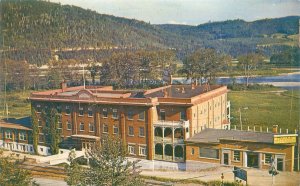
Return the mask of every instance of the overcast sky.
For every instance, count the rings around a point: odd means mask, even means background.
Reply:
[[[208,22],[209,21],[220,21],[232,19],[243,19],[249,21],[266,18],[282,17],[292,15],[300,15],[300,0],[50,0],[53,2],[59,2],[63,4],[75,5],[87,9],[91,9],[103,14],[107,14],[129,18],[133,18],[156,24],[170,23],[177,24],[188,24],[195,25]]]

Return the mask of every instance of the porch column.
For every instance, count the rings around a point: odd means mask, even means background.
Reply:
[[[258,156],[259,161],[258,159],[258,166],[260,170],[262,168],[262,164],[263,158],[262,153],[259,153]]]
[[[175,146],[173,142],[172,148],[173,146],[172,153],[172,161],[175,161]]]
[[[244,159],[243,163],[243,167],[247,167],[247,152],[243,152],[243,161]]]
[[[192,108],[190,107],[186,109],[187,120],[189,121],[189,126],[190,132],[189,130],[190,134],[190,138],[191,137],[193,136],[193,132],[194,128],[193,130],[192,119],[192,115],[193,117],[192,112]]]

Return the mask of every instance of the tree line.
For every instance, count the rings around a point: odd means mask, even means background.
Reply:
[[[60,59],[58,55],[53,56],[47,63],[47,68],[43,69],[35,65],[31,65],[26,61],[17,61],[9,59],[2,59],[0,76],[1,90],[27,90],[50,89],[59,88],[61,81],[67,80],[71,86],[82,85],[85,80],[87,85],[112,85],[116,88],[151,88],[163,85],[164,73],[177,76],[183,76],[191,80],[200,84],[207,83],[213,84],[217,76],[225,73],[229,76],[234,71],[240,71],[247,79],[252,75],[254,71],[262,67],[265,57],[259,53],[251,53],[237,57],[239,64],[233,65],[231,56],[221,53],[214,49],[208,48],[200,48],[191,53],[187,54],[182,61],[178,59],[174,50],[137,50],[115,51],[105,57],[96,59],[92,57],[88,59]]]

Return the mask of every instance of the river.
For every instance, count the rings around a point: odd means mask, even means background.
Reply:
[[[269,84],[286,89],[300,89],[300,71],[296,72],[284,74],[283,74],[275,76],[258,76],[252,77],[249,79],[249,83],[265,84]],[[230,84],[233,82],[233,78],[227,77],[220,77],[216,79],[217,84],[223,84],[225,85]],[[244,77],[240,77],[240,76],[234,78],[235,82],[240,84],[244,84],[246,82],[246,78]],[[177,81],[185,84],[190,82],[190,80],[186,80],[185,78],[179,78],[174,78],[173,82]]]

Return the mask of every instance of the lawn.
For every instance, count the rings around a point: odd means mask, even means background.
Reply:
[[[8,117],[11,118],[19,118],[27,116],[30,116],[30,111],[31,113],[30,107],[30,103],[27,99],[29,96],[31,91],[23,91],[19,92],[7,92],[7,101],[9,114]],[[0,119],[6,118],[6,113],[4,107],[4,94],[2,91],[0,94]]]
[[[242,121],[243,129],[246,130],[249,125],[252,129],[255,125],[257,131],[263,126],[263,131],[266,131],[266,127],[272,128],[273,125],[278,125],[278,127],[282,129],[282,132],[288,129],[294,131],[298,126],[300,114],[300,90],[297,91],[289,91],[281,93],[270,91],[232,91],[228,93],[228,98],[231,102],[231,118],[232,127],[237,124],[237,128],[240,128],[240,117],[239,108],[241,108]]]

